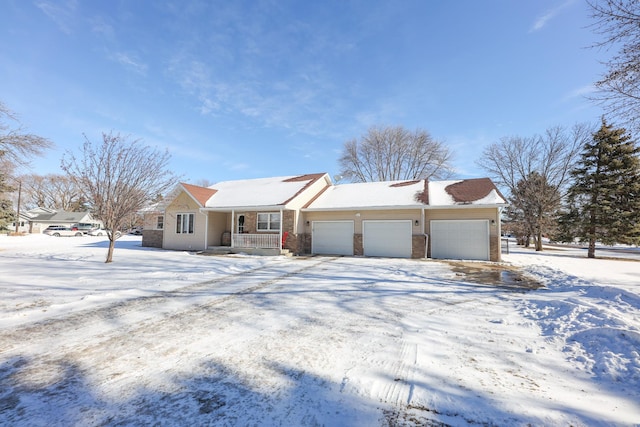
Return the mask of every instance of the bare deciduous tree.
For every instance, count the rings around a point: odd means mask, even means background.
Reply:
[[[62,160],[61,167],[73,180],[91,205],[94,217],[102,221],[107,229],[110,242],[106,262],[112,262],[117,230],[121,228],[129,217],[139,211],[151,200],[159,194],[163,194],[176,183],[174,174],[167,169],[169,158],[168,152],[162,152],[142,144],[140,140],[129,141],[127,137],[112,133],[102,134],[102,144],[93,144],[86,136],[80,159],[68,150]]]
[[[29,164],[31,157],[42,155],[44,151],[52,146],[51,142],[45,138],[33,134],[27,133],[14,113],[0,101],[0,156],[5,160],[11,164],[24,166]]]
[[[15,114],[0,101],[0,217],[6,220],[0,220],[0,227],[4,227],[11,218],[20,216],[20,203],[17,204],[17,213],[13,212],[12,205],[7,194],[17,189],[8,182],[18,166],[27,166],[32,157],[40,155],[53,144],[50,141],[42,137],[26,132]],[[16,219],[16,232],[18,229],[18,219]],[[18,188],[22,187],[18,183]]]
[[[342,176],[354,182],[386,181],[426,179],[434,178],[441,179],[449,177],[453,173],[450,165],[451,151],[441,142],[434,140],[428,132],[420,129],[412,132],[400,126],[394,127],[371,127],[366,134],[358,140],[354,139],[346,142],[339,161]]]
[[[29,174],[18,177],[23,184],[23,203],[27,208],[42,207],[67,211],[73,211],[84,210],[86,207],[80,191],[74,181],[68,175],[50,174],[44,176],[35,174]]]
[[[608,49],[616,49],[616,53],[605,63],[608,69],[605,75],[595,84],[601,91],[596,97],[605,107],[609,116],[621,119],[636,131],[640,131],[640,3],[636,0],[588,0],[595,21],[593,25],[595,32],[603,36],[603,40],[595,46]]]
[[[536,250],[542,250],[541,238],[544,231],[548,230],[549,218],[559,206],[569,184],[570,172],[577,161],[580,150],[585,141],[590,138],[591,132],[587,125],[576,125],[569,131],[561,127],[552,127],[542,135],[526,138],[516,136],[503,138],[498,142],[487,147],[478,161],[478,165],[487,171],[491,178],[499,185],[506,187],[509,191],[509,201],[513,209],[523,211],[521,216],[527,224],[526,228],[531,235],[536,236]]]

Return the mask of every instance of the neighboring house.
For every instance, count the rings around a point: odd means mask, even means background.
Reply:
[[[143,216],[143,224],[142,233],[143,237],[142,242],[142,246],[153,247],[162,247],[163,240],[164,220],[164,213],[165,205],[160,203],[156,203],[138,212]]]
[[[33,216],[28,213],[20,212],[19,219],[19,224],[17,232],[20,233],[30,233],[30,221]],[[8,225],[8,229],[11,233],[16,231],[16,223],[15,221]]]
[[[164,209],[156,207],[145,212],[143,246],[153,246],[168,249],[201,251],[222,246],[238,252],[254,249],[287,249],[296,254],[356,255],[413,258],[425,257],[500,261],[500,212],[507,202],[489,178],[430,182],[423,180],[344,184],[334,185],[327,173],[306,175],[220,182],[208,188],[180,183]]]
[[[93,219],[89,212],[74,212],[58,211],[46,208],[36,208],[31,210],[21,213],[21,224],[23,219],[27,219],[28,226],[25,225],[25,231],[29,233],[41,233],[49,226],[54,225],[65,226],[69,227],[77,223],[88,223],[95,224],[100,227],[101,222]]]

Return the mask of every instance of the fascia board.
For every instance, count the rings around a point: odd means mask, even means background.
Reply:
[[[418,205],[410,205],[388,206],[358,206],[344,207],[322,208],[306,208],[300,209],[304,212],[320,212],[343,211],[351,211],[358,210],[362,211],[373,210],[408,210],[423,209],[427,206],[420,204]]]
[[[433,210],[454,209],[474,209],[495,208],[499,208],[507,206],[507,204],[458,204],[454,205],[428,206],[423,207],[427,210]]]
[[[233,210],[238,211],[247,211],[282,210],[289,210],[285,205],[272,205],[250,206],[246,206],[242,205],[240,206],[235,206],[213,207],[205,207],[201,208],[201,211],[222,212],[229,212]]]

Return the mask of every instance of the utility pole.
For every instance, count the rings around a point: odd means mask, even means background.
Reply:
[[[17,234],[19,233],[20,219],[20,214],[21,194],[21,181],[18,181],[19,185],[18,192],[17,211],[17,216],[15,224],[15,233]]]

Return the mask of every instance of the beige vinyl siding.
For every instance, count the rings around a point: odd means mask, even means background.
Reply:
[[[293,218],[293,228],[292,232],[296,234],[306,232],[306,229],[304,215],[300,215],[300,209],[306,205],[329,185],[328,177],[326,176],[311,184],[307,189],[298,195],[285,206],[286,209],[294,211]]]
[[[220,246],[222,242],[222,234],[226,231],[230,231],[231,227],[230,220],[230,215],[226,213],[220,212],[208,212],[207,246]]]
[[[158,217],[165,215],[162,213],[148,213],[143,215],[143,229],[146,230],[155,230],[159,229],[157,227]]]
[[[189,196],[182,191],[181,194],[169,205],[165,211],[164,226],[164,235],[163,246],[165,249],[184,250],[204,250],[206,247],[205,239],[207,222],[207,215],[200,213],[198,204]],[[176,218],[178,214],[194,214],[194,234],[180,234],[176,233]]]
[[[371,220],[411,220],[412,224],[412,234],[422,234],[422,227],[421,210],[417,209],[411,209],[409,210],[375,210],[341,211],[313,211],[304,213],[304,220],[309,222],[316,221],[354,220],[354,234],[362,234],[362,221]],[[417,219],[419,225],[414,225]]]

